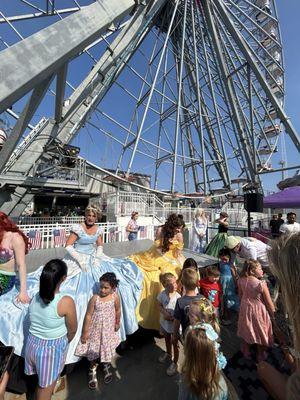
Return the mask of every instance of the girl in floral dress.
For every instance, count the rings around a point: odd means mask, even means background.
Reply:
[[[237,335],[243,339],[241,350],[245,358],[251,359],[250,349],[250,345],[256,344],[257,358],[258,362],[263,361],[267,356],[266,349],[272,346],[273,342],[273,336],[272,321],[274,321],[274,316],[275,308],[270,295],[266,282],[262,280],[263,276],[263,272],[260,262],[251,259],[245,261],[244,267],[242,272],[241,277],[238,281],[238,287],[240,299],[240,310],[239,314]]]
[[[103,362],[104,376],[104,382],[109,383],[112,379],[112,374],[110,370],[111,365],[111,361],[115,354],[115,351],[120,342],[120,337],[118,333],[120,326],[121,309],[119,297],[116,292],[119,283],[114,273],[106,273],[100,277],[100,286],[99,293],[95,295],[90,299],[84,321],[81,338],[76,349],[76,355],[86,357],[91,362],[89,372],[89,389],[96,389],[97,385],[97,361]]]

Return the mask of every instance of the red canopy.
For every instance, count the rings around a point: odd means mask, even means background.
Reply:
[[[295,186],[293,187],[289,187],[281,191],[265,197],[264,200],[264,207],[267,208],[300,208],[300,186]]]

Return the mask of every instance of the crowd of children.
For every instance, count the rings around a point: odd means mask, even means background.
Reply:
[[[267,358],[267,349],[273,345],[273,329],[275,308],[271,298],[267,284],[263,277],[263,270],[258,261],[246,260],[240,275],[235,266],[230,263],[230,252],[226,249],[221,249],[219,255],[219,266],[209,266],[202,270],[200,277],[196,263],[193,259],[187,259],[184,264],[180,278],[180,282],[176,283],[175,277],[164,273],[162,280],[165,289],[158,297],[161,316],[161,329],[166,341],[166,352],[159,357],[160,363],[168,360],[170,364],[167,370],[168,375],[174,375],[178,370],[178,341],[182,342],[184,346],[184,360],[181,370],[181,381],[178,400],[215,399],[228,399],[228,385],[224,376],[220,371],[226,366],[226,359],[220,351],[220,330],[219,321],[224,325],[230,324],[234,312],[238,312],[238,327],[237,334],[241,339],[241,349],[243,356],[247,359],[251,359],[251,348],[253,344],[256,349],[256,361],[259,362]],[[170,335],[172,341],[174,354],[172,359],[172,347],[170,341]],[[168,332],[163,328],[168,321]]]
[[[226,359],[220,351],[220,330],[219,321],[225,325],[231,322],[232,312],[239,310],[237,335],[242,339],[241,349],[244,357],[249,359],[251,355],[250,346],[256,344],[257,362],[266,359],[266,351],[273,343],[274,306],[266,283],[263,279],[263,271],[258,261],[246,260],[239,278],[235,267],[230,264],[230,253],[225,249],[221,249],[219,256],[219,266],[209,266],[199,272],[196,261],[190,258],[185,260],[179,282],[172,273],[161,274],[160,278],[163,289],[156,299],[160,313],[160,333],[164,336],[166,351],[159,356],[159,363],[168,363],[166,374],[173,377],[178,371],[179,347],[180,341],[184,346],[184,360],[181,370],[181,380],[178,399],[228,399],[228,387],[224,375],[220,372],[226,366]],[[67,274],[67,268],[63,260],[52,260],[45,265],[40,280],[40,290],[29,306],[30,332],[26,348],[25,367],[26,374],[38,374],[38,384],[36,398],[45,400],[50,399],[55,384],[63,368],[67,345],[73,338],[77,328],[76,309],[72,298],[60,295],[59,288]],[[112,381],[111,361],[120,342],[119,332],[121,313],[120,301],[118,295],[118,281],[114,273],[105,273],[100,279],[98,292],[90,299],[84,321],[81,337],[76,349],[76,355],[85,357],[90,361],[89,378],[89,389],[97,388],[97,369],[99,361],[103,366],[105,383]]]

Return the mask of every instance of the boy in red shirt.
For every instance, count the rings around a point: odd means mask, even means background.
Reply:
[[[215,308],[216,314],[218,318],[220,314],[223,314],[223,295],[222,286],[219,282],[220,276],[220,272],[217,266],[210,266],[206,268],[206,275],[204,279],[200,279],[199,283],[200,287],[200,293],[209,300],[210,300]]]

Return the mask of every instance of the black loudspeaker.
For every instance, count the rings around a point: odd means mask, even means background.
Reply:
[[[247,193],[245,194],[244,195],[244,208],[249,212],[263,212],[263,195],[260,193]]]

